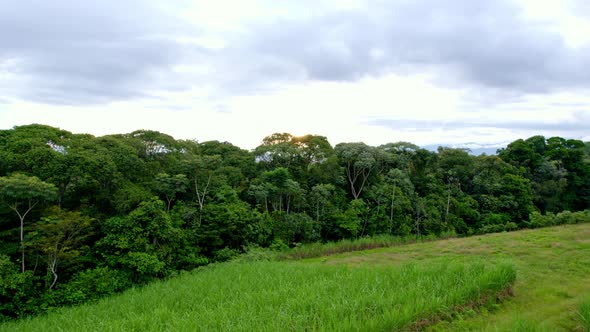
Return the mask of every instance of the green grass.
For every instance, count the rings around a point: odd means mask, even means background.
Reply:
[[[549,332],[550,330],[536,322],[520,318],[521,317],[517,317],[512,320],[511,324],[510,329],[511,332]]]
[[[388,247],[420,242],[426,242],[441,239],[445,239],[455,237],[456,233],[445,233],[437,237],[431,236],[418,238],[414,235],[403,236],[381,235],[370,237],[364,237],[356,239],[346,239],[335,242],[303,244],[286,252],[279,254],[279,259],[302,259],[326,256],[347,252],[367,250]]]
[[[371,266],[395,266],[409,261],[424,264],[441,257],[460,259],[510,259],[517,269],[518,277],[514,287],[515,296],[506,301],[494,310],[484,311],[478,314],[462,315],[451,321],[443,321],[429,327],[429,331],[513,331],[520,321],[521,330],[542,331],[579,331],[579,305],[590,293],[590,224],[577,224],[505,233],[491,234],[466,238],[459,238],[342,254],[326,257],[315,258],[307,261],[328,265]]]
[[[234,262],[207,267],[165,282],[160,282],[100,301],[96,304],[70,308],[63,308],[47,315],[0,325],[0,330],[8,331],[242,331],[390,331],[422,326],[441,316],[448,316],[463,308],[468,308],[494,297],[512,284],[516,277],[514,268],[507,262],[486,262],[479,259],[460,260],[438,259],[427,264],[413,263],[399,266],[363,267],[336,266],[295,262],[262,262],[246,263]]]
[[[590,332],[590,298],[586,298],[581,304],[578,311],[581,330],[585,332]]]

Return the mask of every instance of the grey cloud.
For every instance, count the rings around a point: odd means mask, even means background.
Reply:
[[[366,0],[366,9],[351,11],[331,9],[307,18],[283,18],[267,23],[246,24],[239,32],[222,34],[227,46],[216,51],[179,43],[173,37],[207,35],[206,27],[197,28],[155,7],[156,1],[136,0],[123,1],[107,0],[93,2],[68,0],[20,0],[3,3],[0,13],[0,72],[12,74],[0,81],[0,91],[6,97],[61,104],[86,104],[148,96],[154,91],[187,89],[193,86],[209,88],[215,92],[214,100],[237,94],[263,94],[282,84],[307,80],[352,81],[368,76],[379,76],[390,72],[402,74],[433,72],[437,83],[468,88],[482,95],[474,101],[477,106],[531,92],[539,93],[566,88],[584,88],[590,86],[590,46],[570,50],[562,38],[541,23],[525,21],[519,7],[509,0],[482,1],[464,0]],[[178,73],[172,69],[177,64],[207,66],[207,73]],[[289,6],[312,8],[317,1],[303,0]],[[580,0],[571,0],[579,6],[585,4]],[[279,5],[275,0],[267,5]]]
[[[496,119],[468,120],[455,120],[441,121],[419,120],[393,119],[381,118],[369,120],[367,124],[394,129],[412,130],[415,131],[436,130],[441,129],[446,130],[450,130],[470,128],[491,129],[508,129],[513,131],[524,130],[540,131],[559,132],[570,134],[587,132],[590,121],[590,111],[575,111],[570,113],[572,119],[555,122],[550,122],[534,119],[527,121],[522,121],[510,120],[507,118]]]
[[[182,26],[142,1],[104,1],[94,2],[61,0],[51,1],[22,0],[4,3],[0,12],[0,61],[11,61],[14,65],[3,68],[5,72],[11,72],[16,79],[0,80],[0,87],[23,99],[41,102],[61,104],[78,104],[97,103],[143,96],[151,89],[174,89],[174,80],[160,80],[187,51],[170,37],[179,32]]]
[[[307,78],[322,80],[354,80],[364,76],[379,75],[385,72],[421,72],[427,66],[439,71],[437,80],[448,84],[461,85],[468,83],[487,88],[509,90],[521,93],[532,92],[545,92],[555,89],[574,87],[584,87],[590,85],[590,72],[582,70],[590,65],[590,48],[569,49],[561,36],[539,22],[524,21],[520,8],[510,1],[474,1],[470,0],[414,1],[396,1],[371,1],[369,10],[362,12],[334,12],[307,20],[291,21],[278,21],[271,24],[253,27],[250,43],[244,46],[248,51],[286,63],[304,72]],[[374,56],[376,51],[382,56]]]

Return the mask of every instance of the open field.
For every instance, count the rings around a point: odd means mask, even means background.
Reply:
[[[582,331],[582,325],[579,312],[580,304],[590,295],[590,224],[580,224],[471,237],[452,239],[358,252],[349,253],[309,260],[329,265],[374,266],[388,266],[402,264],[408,261],[427,264],[441,257],[460,259],[509,259],[516,267],[518,276],[514,289],[515,296],[493,310],[488,310],[459,317],[451,322],[442,322],[428,328],[435,331]]]

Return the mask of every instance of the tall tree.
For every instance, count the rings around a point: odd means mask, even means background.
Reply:
[[[320,217],[325,213],[325,207],[329,204],[334,192],[336,188],[331,184],[319,184],[312,187],[309,196],[310,204],[316,217],[316,221],[319,221]]]
[[[0,177],[0,199],[13,211],[17,214],[20,222],[20,236],[21,258],[21,271],[25,272],[24,226],[24,222],[27,215],[41,202],[54,200],[57,196],[57,188],[52,184],[46,183],[40,180],[36,177],[32,177],[22,174],[14,174],[8,177]]]
[[[349,185],[351,193],[354,199],[359,199],[359,198],[368,182],[370,176],[377,166],[376,152],[374,148],[363,143],[340,143],[335,148],[337,154],[341,161],[345,166],[346,175]]]
[[[84,242],[91,234],[91,225],[93,219],[83,215],[79,212],[72,212],[55,208],[50,211],[49,216],[43,218],[35,226],[37,236],[32,245],[41,253],[46,257],[48,269],[53,278],[48,288],[54,288],[58,280],[58,267],[66,261],[70,263],[81,255]]]
[[[167,204],[167,212],[169,212],[173,201],[176,200],[176,195],[185,191],[188,184],[188,180],[184,174],[179,174],[172,176],[166,173],[160,173],[156,175],[154,186],[157,192],[163,194],[166,200]]]

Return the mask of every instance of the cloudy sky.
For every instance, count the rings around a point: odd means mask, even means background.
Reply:
[[[331,143],[361,141],[374,145],[403,140],[422,145],[474,143],[493,146],[538,134],[590,140],[590,2],[583,0],[247,0],[112,0],[90,1],[66,0],[0,0],[0,130],[31,123],[47,124],[78,133],[105,134],[130,132],[137,129],[151,129],[167,133],[177,138],[227,141],[247,149],[256,147],[267,134],[287,131],[295,135],[316,134],[327,136]]]

